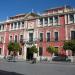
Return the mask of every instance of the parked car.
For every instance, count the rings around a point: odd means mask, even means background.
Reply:
[[[60,61],[67,62],[71,62],[71,58],[70,60],[68,57],[56,56],[52,58],[52,61]]]

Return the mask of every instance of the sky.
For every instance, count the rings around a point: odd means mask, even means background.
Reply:
[[[69,5],[75,8],[75,0],[1,0],[0,3],[0,21],[4,20],[8,17],[23,13],[28,13],[32,11],[33,8],[34,12],[40,13],[47,9],[48,9],[61,6],[68,5]]]

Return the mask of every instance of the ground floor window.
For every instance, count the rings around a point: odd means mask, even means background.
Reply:
[[[0,48],[0,54],[1,56],[1,52],[2,48]]]
[[[22,55],[22,47],[19,51],[19,55]]]
[[[75,40],[75,31],[71,31],[71,40]]]
[[[39,56],[42,56],[43,54],[43,48],[41,47],[39,47]]]

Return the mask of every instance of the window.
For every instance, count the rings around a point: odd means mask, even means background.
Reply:
[[[13,29],[13,23],[11,23],[11,29]]]
[[[49,17],[49,23],[53,23],[53,17]]]
[[[10,41],[12,41],[12,36],[10,36]]]
[[[1,29],[1,24],[0,26],[0,31]]]
[[[20,21],[18,21],[18,28],[20,28]]]
[[[4,30],[4,24],[1,24],[0,26],[0,30]]]
[[[19,51],[19,55],[22,55],[22,47]]]
[[[75,31],[71,31],[71,40],[75,40]]]
[[[55,16],[54,18],[54,22],[57,23],[58,23],[58,16]]]
[[[38,19],[40,20],[40,25],[43,25],[43,18]]]
[[[55,41],[58,41],[58,32],[55,32]]]
[[[20,35],[20,42],[23,42],[23,35]]]
[[[16,34],[15,36],[15,42],[17,42],[18,41],[17,36]]]
[[[33,40],[33,33],[29,33],[29,42],[32,42]]]
[[[41,47],[39,47],[39,56],[42,56],[43,52],[43,48]]]
[[[2,30],[4,30],[4,23],[2,26]]]
[[[43,33],[40,33],[40,42],[43,42]]]
[[[22,27],[24,27],[24,21],[20,22],[22,23]]]
[[[0,48],[0,54],[1,56],[1,52],[2,48]]]
[[[44,23],[47,24],[48,24],[48,18],[44,18]]]
[[[2,35],[0,38],[0,43],[2,43],[4,38],[3,37]]]
[[[48,43],[49,41],[50,43],[50,32],[47,33],[47,39],[46,37]]]
[[[14,22],[14,28],[17,28],[17,22]]]
[[[72,14],[68,15],[70,16],[70,21],[74,22],[74,15]]]
[[[23,40],[23,35],[20,35],[20,40]]]

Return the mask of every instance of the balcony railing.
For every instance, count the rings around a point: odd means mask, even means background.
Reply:
[[[22,45],[27,44],[31,45],[32,44],[36,44],[37,40],[29,40],[21,39],[20,42]]]

